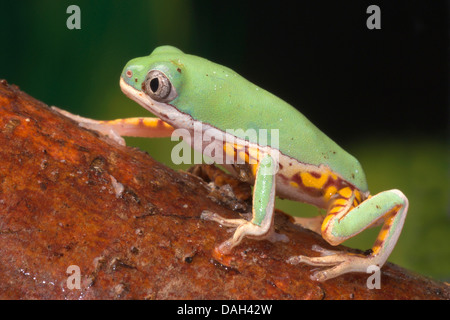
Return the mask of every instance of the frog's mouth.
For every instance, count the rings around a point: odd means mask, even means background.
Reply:
[[[162,120],[172,125],[175,121],[180,119],[180,111],[174,106],[168,103],[159,102],[152,99],[145,93],[136,89],[130,85],[121,77],[120,80],[120,86],[123,93],[128,97],[136,102]]]

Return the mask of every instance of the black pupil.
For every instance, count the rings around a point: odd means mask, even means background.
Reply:
[[[150,86],[151,90],[155,93],[158,90],[159,86],[159,82],[158,78],[153,78],[150,82]]]

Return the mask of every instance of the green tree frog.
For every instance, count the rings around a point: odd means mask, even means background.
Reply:
[[[252,219],[226,219],[212,212],[205,211],[200,214],[203,219],[236,228],[234,235],[216,248],[220,254],[227,255],[245,238],[279,240],[287,240],[281,235],[275,233],[273,228],[275,196],[308,203],[326,210],[326,217],[304,219],[300,221],[319,234],[332,245],[337,245],[371,226],[383,224],[371,251],[367,255],[317,249],[322,254],[318,257],[294,256],[286,261],[292,264],[303,263],[314,266],[324,267],[312,274],[312,278],[321,282],[349,272],[366,272],[370,265],[382,266],[390,255],[400,235],[408,209],[408,200],[401,191],[393,189],[370,196],[364,172],[357,160],[336,144],[293,107],[277,97],[248,81],[230,69],[194,55],[189,55],[171,46],[162,46],[157,48],[148,56],[133,59],[126,64],[120,78],[120,87],[127,96],[154,114],[158,118],[135,118],[106,121],[97,121],[65,113],[83,126],[97,130],[123,143],[121,136],[156,137],[170,137],[175,129],[183,129],[193,134],[195,126],[201,124],[202,132],[209,134],[208,144],[190,142],[194,148],[203,153],[212,143],[217,151],[211,155],[213,159],[222,160],[224,154],[240,165],[228,162],[227,167],[233,174],[244,176],[253,186],[253,198]],[[249,129],[256,131],[257,135],[246,135]]]

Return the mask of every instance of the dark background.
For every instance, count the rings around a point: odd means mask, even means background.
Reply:
[[[274,7],[263,0],[261,5],[255,6],[248,3],[234,19],[233,28],[218,28],[219,39],[226,39],[226,43],[219,40],[211,51],[211,56],[220,58],[223,52],[241,65],[240,72],[297,107],[315,123],[320,123],[332,137],[344,135],[344,140],[361,132],[365,134],[381,133],[394,135],[419,134],[445,135],[448,122],[448,19],[448,9],[443,1],[388,1],[379,3],[382,13],[382,30],[370,30],[366,28],[366,8],[377,1],[319,1],[303,3],[293,6],[291,2]],[[229,17],[233,15],[234,8],[228,6],[218,7],[199,6],[195,8],[200,12],[200,24],[226,25]],[[206,31],[208,41],[214,42],[214,28]],[[242,50],[228,46],[234,41],[244,44]],[[343,124],[336,127],[336,121]]]
[[[47,102],[72,108],[87,107],[91,95],[104,96],[110,90],[117,89],[117,78],[125,62],[133,57],[148,54],[158,45],[171,44],[180,47],[183,51],[199,55],[230,67],[257,84],[291,103],[333,138],[344,141],[357,135],[385,134],[390,135],[422,135],[443,136],[447,134],[449,118],[448,109],[448,55],[448,6],[446,1],[317,1],[279,2],[275,5],[265,1],[59,1],[40,1],[0,2],[1,15],[0,24],[2,39],[0,76]],[[78,4],[82,12],[82,30],[68,30],[65,25],[68,15],[65,10],[69,4]],[[367,8],[371,4],[377,4],[381,9],[381,30],[370,30],[366,28]]]
[[[125,97],[119,89],[118,80],[124,64],[134,57],[147,55],[158,45],[171,44],[183,50],[230,67],[248,79],[292,104],[334,140],[358,157],[366,171],[370,188],[374,193],[391,188],[400,188],[410,198],[410,209],[402,236],[392,256],[392,261],[426,274],[442,279],[450,279],[450,222],[449,73],[449,5],[447,1],[278,1],[274,4],[267,1],[198,1],[176,0],[154,1],[132,0],[67,1],[63,0],[8,1],[0,0],[0,76],[43,102],[89,117],[107,119],[145,115],[146,111]],[[171,165],[167,139],[149,143],[129,138],[128,143],[145,149],[157,159]],[[81,30],[68,30],[66,9],[73,3],[81,8]],[[381,8],[381,30],[367,30],[367,7],[374,4]],[[365,249],[373,243],[376,233],[369,234],[368,239],[357,245]],[[286,211],[302,215],[304,209],[286,209]]]

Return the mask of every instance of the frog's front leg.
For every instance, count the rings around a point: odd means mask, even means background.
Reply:
[[[125,140],[121,137],[124,136],[154,138],[159,137],[170,137],[174,129],[171,125],[158,118],[145,117],[137,118],[131,118],[111,120],[95,120],[72,114],[69,112],[52,106],[52,109],[69,118],[77,122],[82,127],[100,132],[100,133],[109,137],[121,145],[125,145]]]
[[[396,243],[401,232],[408,209],[408,200],[401,191],[397,190],[384,191],[362,202],[356,206],[352,207],[355,202],[355,194],[348,187],[339,192],[340,196],[330,207],[321,229],[323,238],[333,245],[337,245],[350,238],[367,228],[372,226],[381,220],[384,224],[369,255],[355,254],[322,249],[318,251],[323,255],[319,257],[310,257],[302,256],[292,257],[287,261],[292,264],[303,263],[315,266],[331,267],[325,270],[315,272],[312,277],[314,280],[324,281],[349,272],[367,272],[369,266],[374,265],[381,267],[386,262]]]
[[[259,163],[258,165],[253,193],[252,221],[248,221],[244,219],[226,219],[214,213],[207,211],[202,212],[202,219],[214,221],[228,227],[235,227],[237,228],[233,236],[221,244],[217,249],[220,253],[225,255],[230,253],[232,248],[236,246],[246,237],[259,239],[280,240],[286,240],[285,235],[276,234],[273,229],[274,202],[275,200],[275,168],[276,164],[274,159],[270,155],[266,155]]]

